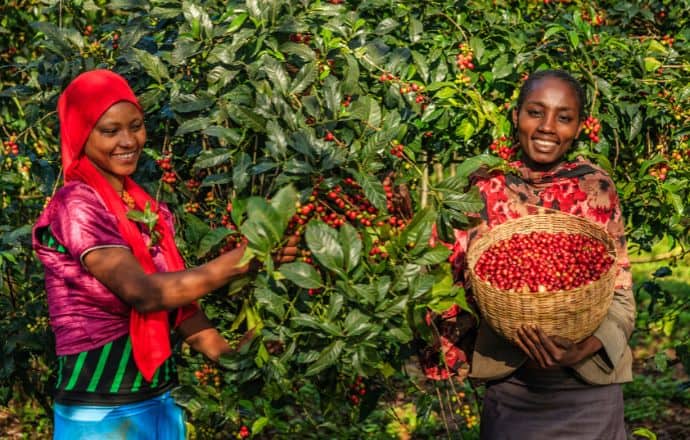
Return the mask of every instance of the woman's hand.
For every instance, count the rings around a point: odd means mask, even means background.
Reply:
[[[569,367],[594,354],[602,348],[601,340],[591,335],[580,343],[575,343],[565,338],[557,336],[548,336],[537,325],[523,325],[517,332],[518,337],[517,344],[526,354],[542,368],[557,367]]]
[[[294,261],[299,253],[299,250],[297,246],[301,239],[299,235],[291,235],[288,239],[285,246],[276,253],[273,257],[274,262],[277,264],[288,263]]]

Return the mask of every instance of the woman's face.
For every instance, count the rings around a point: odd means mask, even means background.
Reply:
[[[124,178],[132,174],[136,169],[137,163],[146,139],[146,130],[144,124],[143,115],[135,105],[129,102],[123,101],[113,105],[102,115],[89,135],[84,148],[85,155],[113,186],[118,191],[122,190]]]
[[[576,93],[568,83],[560,79],[547,77],[540,80],[534,85],[533,90],[527,95],[521,108],[513,110],[513,121],[517,131],[519,143],[526,157],[526,163],[540,169],[548,169],[559,162],[579,135],[583,123],[580,119],[579,108],[579,103]]]

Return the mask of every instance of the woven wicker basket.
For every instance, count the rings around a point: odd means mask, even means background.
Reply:
[[[512,342],[517,339],[516,331],[522,324],[535,324],[541,327],[547,335],[556,335],[578,342],[592,334],[602,321],[612,301],[615,283],[616,269],[615,263],[597,280],[574,289],[563,291],[528,293],[504,291],[496,288],[479,278],[474,270],[477,261],[484,251],[494,243],[520,233],[540,232],[555,233],[559,232],[584,234],[604,243],[610,255],[616,258],[615,243],[609,234],[599,225],[586,219],[565,213],[555,212],[554,213],[529,215],[500,224],[473,241],[467,253],[470,277],[473,292],[482,316],[496,332]]]

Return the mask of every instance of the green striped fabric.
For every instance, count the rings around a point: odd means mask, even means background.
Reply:
[[[150,383],[144,380],[135,363],[131,353],[131,342],[127,334],[96,349],[75,354],[58,356],[58,375],[56,401],[63,403],[75,403],[106,404],[135,402],[161,393],[173,387],[176,383],[176,367],[172,357],[168,358],[156,372]]]

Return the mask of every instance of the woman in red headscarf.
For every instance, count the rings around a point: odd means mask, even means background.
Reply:
[[[108,70],[93,70],[80,75],[69,84],[58,100],[62,159],[65,185],[58,190],[38,220],[33,231],[34,247],[44,266],[50,316],[59,362],[55,401],[55,438],[138,438],[184,439],[183,411],[174,403],[168,391],[177,383],[170,338],[171,327],[195,350],[214,360],[230,349],[228,343],[210,323],[195,301],[248,271],[248,265],[240,265],[246,246],[241,246],[199,267],[186,269],[174,241],[172,215],[165,205],[158,203],[130,178],[136,167],[146,140],[143,111],[126,79]],[[159,216],[153,231],[127,218],[129,209],[145,210],[147,206]],[[280,262],[293,260],[297,249],[290,243],[281,253]]]

